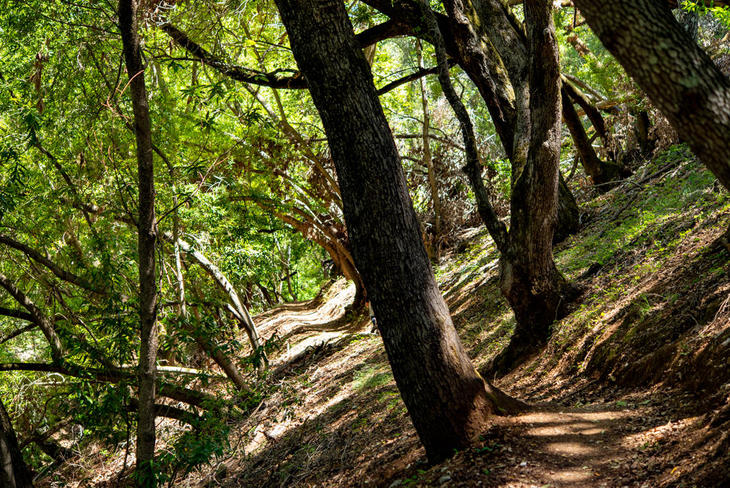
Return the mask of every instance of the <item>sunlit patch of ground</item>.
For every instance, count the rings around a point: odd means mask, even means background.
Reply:
[[[335,283],[320,300],[281,306],[256,317],[263,337],[281,337],[282,349],[271,354],[271,374],[254,386],[265,392],[265,400],[244,419],[232,424],[231,443],[225,454],[173,484],[180,487],[236,486],[287,487],[429,486],[468,487],[610,487],[729,486],[730,413],[726,421],[716,412],[730,397],[730,284],[727,251],[708,252],[708,247],[727,225],[730,214],[728,199],[715,191],[712,178],[694,161],[676,164],[642,187],[643,196],[631,202],[632,182],[586,204],[588,226],[556,250],[559,266],[586,290],[570,316],[555,325],[552,339],[543,351],[496,384],[511,394],[540,406],[537,410],[510,418],[497,418],[474,449],[462,451],[444,463],[429,467],[391,375],[380,337],[368,333],[368,317],[347,317],[344,310],[355,292],[343,282]],[[485,363],[508,341],[515,321],[498,288],[498,255],[483,230],[473,230],[465,252],[444,257],[436,273],[460,335],[477,366]],[[112,466],[118,466],[122,452],[115,453]],[[710,426],[707,419],[718,417],[718,425]]]

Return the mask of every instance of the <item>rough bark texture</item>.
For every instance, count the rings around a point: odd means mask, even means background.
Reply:
[[[344,213],[352,244],[355,261],[365,283],[379,326],[396,382],[429,458],[436,462],[453,454],[453,450],[470,445],[486,425],[487,417],[495,408],[482,378],[476,373],[454,329],[448,310],[436,284],[408,193],[396,146],[376,94],[369,67],[356,41],[343,4],[338,0],[277,0],[278,8],[289,35],[294,55],[309,85],[313,99],[320,113],[332,153],[343,198]]]
[[[18,446],[17,438],[8,414],[0,399],[0,486],[4,488],[33,488],[32,476],[23,459],[22,454]]]
[[[516,315],[517,327],[508,347],[493,363],[492,372],[503,372],[527,352],[542,344],[549,335],[549,326],[560,314],[560,305],[568,300],[569,287],[555,265],[552,254],[552,242],[556,221],[559,177],[560,135],[560,92],[558,51],[550,3],[546,0],[525,0],[525,10],[530,62],[529,79],[530,93],[529,111],[531,132],[526,164],[523,171],[514,176],[509,246],[501,260],[501,289]]]
[[[484,66],[480,76],[490,78],[500,85],[500,77],[494,74],[507,72],[514,90],[512,102],[497,102],[511,106],[508,132],[513,138],[511,147],[503,143],[511,159],[513,176],[512,220],[509,234],[493,212],[483,183],[468,113],[450,85],[445,59],[446,45],[433,14],[425,11],[420,17],[425,24],[426,35],[434,45],[439,63],[439,81],[461,124],[467,158],[465,170],[475,194],[480,214],[501,253],[502,291],[515,313],[518,325],[511,344],[495,363],[497,373],[505,371],[529,348],[542,344],[549,334],[549,326],[560,314],[560,305],[570,298],[565,294],[570,288],[555,266],[552,255],[552,240],[558,223],[556,209],[565,210],[559,223],[559,237],[563,238],[578,227],[578,209],[570,192],[564,184],[558,189],[559,176],[560,124],[559,66],[549,3],[537,5],[533,2],[529,43],[525,41],[520,27],[501,3],[493,0],[447,0],[445,4],[451,23],[451,32],[461,36],[456,42],[460,52],[485,52],[485,46],[491,46],[497,58],[504,59],[504,67]],[[489,106],[493,101],[485,100]]]
[[[119,21],[126,67],[130,82],[130,90],[134,115],[137,151],[139,204],[138,217],[138,248],[140,295],[140,310],[139,399],[136,460],[137,464],[137,485],[147,487],[156,485],[153,463],[156,437],[154,403],[155,405],[156,362],[158,339],[156,316],[157,310],[155,249],[156,237],[153,150],[151,136],[151,127],[137,25],[137,0],[119,0]]]
[[[724,76],[710,58],[690,37],[674,18],[667,4],[651,0],[616,0],[609,2],[598,0],[574,0],[577,6],[601,41],[667,118],[696,154],[726,188],[730,190],[730,80]]]
[[[516,117],[515,106],[515,95],[506,66],[492,41],[475,27],[476,11],[470,0],[446,0],[444,4],[448,17],[450,30],[446,31],[443,24],[439,25],[445,48],[449,51],[447,38],[451,40],[455,49],[451,48],[451,55],[457,55],[461,66],[474,83],[485,102],[492,118],[495,129],[507,152],[508,157],[511,157],[515,129],[514,122]],[[429,35],[429,42],[436,41]]]

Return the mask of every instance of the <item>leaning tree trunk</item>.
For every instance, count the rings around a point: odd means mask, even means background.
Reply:
[[[601,193],[608,191],[619,183],[621,178],[625,173],[618,164],[601,160],[596,153],[588,137],[577,112],[566,90],[562,91],[562,107],[563,119],[571,134],[572,138],[585,172],[591,179],[593,183]]]
[[[601,41],[667,118],[700,159],[726,188],[730,190],[730,81],[678,23],[672,14],[666,2],[651,0],[616,0],[609,2],[598,0],[574,0],[577,6]]]
[[[4,488],[33,488],[32,476],[23,459],[11,421],[0,399],[0,486]]]
[[[259,354],[261,345],[259,336],[254,323],[247,308],[244,304],[235,288],[217,266],[212,262],[202,253],[193,247],[187,242],[181,239],[177,239],[174,243],[185,253],[189,256],[209,274],[214,279],[216,283],[228,296],[231,303],[229,305],[231,312],[236,319],[243,327],[246,332],[252,347],[253,354]],[[163,234],[166,239],[172,240],[174,237],[168,234]],[[263,360],[268,364],[264,354]]]
[[[151,126],[137,24],[137,0],[119,0],[119,21],[134,113],[138,168],[139,207],[138,224],[138,252],[140,292],[139,296],[140,334],[139,373],[139,399],[136,460],[136,485],[146,487],[157,486],[153,465],[156,438],[154,405],[155,401],[156,363],[158,344],[158,334],[156,320],[157,311],[155,250],[156,238],[154,172]]]
[[[486,426],[488,415],[496,409],[495,396],[476,372],[460,342],[432,272],[409,195],[396,147],[374,87],[369,66],[357,43],[343,3],[339,0],[277,0],[279,11],[288,33],[295,58],[308,83],[313,100],[319,111],[330,146],[343,199],[343,209],[353,248],[353,256],[364,281],[378,321],[395,380],[429,459],[437,461],[452,455],[454,450],[471,445]]]

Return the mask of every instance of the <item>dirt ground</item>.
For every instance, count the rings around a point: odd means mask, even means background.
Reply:
[[[714,244],[730,218],[730,210],[697,164],[689,162],[665,172],[642,191],[644,199],[631,206],[631,183],[592,202],[582,234],[557,247],[557,263],[584,291],[570,315],[555,325],[551,340],[541,352],[495,383],[508,393],[534,406],[528,413],[511,417],[496,417],[475,448],[458,452],[444,463],[429,466],[392,378],[379,334],[371,334],[368,316],[355,316],[346,309],[355,291],[343,281],[335,282],[313,301],[283,305],[256,317],[262,338],[277,336],[283,346],[271,355],[270,374],[256,380],[265,398],[244,420],[231,420],[230,444],[223,455],[189,473],[181,473],[169,486],[190,487],[520,487],[729,487],[730,479],[730,253]],[[462,251],[443,258],[436,273],[461,337],[478,368],[488,362],[508,340],[515,320],[498,291],[497,254],[481,230],[464,231]],[[104,469],[113,474],[91,476],[73,486],[117,486],[121,454]],[[161,419],[161,445],[176,431]],[[91,472],[100,463],[91,461],[83,468]],[[697,189],[685,190],[694,181]]]

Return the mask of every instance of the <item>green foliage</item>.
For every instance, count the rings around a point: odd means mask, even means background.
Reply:
[[[719,6],[714,5],[714,1],[712,0],[707,1],[703,0],[696,1],[690,0],[682,0],[681,7],[684,11],[696,13],[702,15],[711,15],[721,23],[726,29],[730,29],[730,6],[727,5]]]
[[[196,468],[209,463],[214,456],[222,456],[226,448],[230,447],[228,436],[230,428],[220,417],[218,412],[211,412],[202,416],[191,429],[183,432],[173,442],[171,448],[164,450],[162,454],[156,457],[154,470],[158,483],[173,482],[178,475],[184,476]]]

